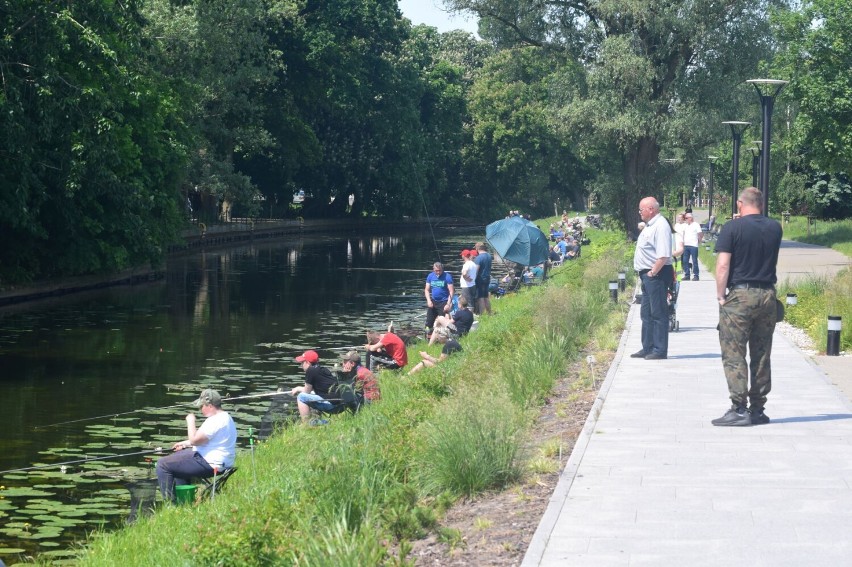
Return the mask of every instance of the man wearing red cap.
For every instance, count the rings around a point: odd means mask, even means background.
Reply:
[[[298,386],[293,388],[290,393],[297,398],[297,404],[300,416],[304,424],[308,422],[312,409],[320,411],[329,411],[334,408],[334,404],[327,400],[331,397],[331,391],[337,386],[337,381],[331,371],[324,367],[319,365],[319,357],[317,352],[313,350],[307,350],[300,356],[296,357],[294,361],[299,362],[305,374],[305,386]]]

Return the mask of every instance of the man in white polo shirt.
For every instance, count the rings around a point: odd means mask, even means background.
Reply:
[[[654,197],[645,197],[640,203],[640,215],[646,226],[639,235],[634,256],[634,268],[639,275],[643,292],[640,314],[642,322],[642,349],[630,355],[634,358],[643,358],[647,360],[667,359],[669,319],[667,301],[667,293],[669,285],[675,279],[672,264],[672,229],[668,222],[660,213],[660,205]]]

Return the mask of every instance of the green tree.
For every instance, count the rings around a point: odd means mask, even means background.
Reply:
[[[714,2],[631,0],[583,3],[530,0],[446,0],[450,8],[475,12],[482,18],[481,34],[502,44],[528,45],[560,50],[581,64],[586,77],[576,96],[563,97],[555,106],[566,132],[584,146],[582,153],[595,157],[604,169],[595,185],[607,210],[617,213],[625,226],[633,226],[638,219],[636,204],[643,195],[658,195],[660,186],[659,163],[663,148],[679,148],[687,157],[696,158],[705,147],[726,135],[719,123],[727,113],[746,104],[747,91],[737,87],[770,52],[767,7],[773,2],[737,0]]]
[[[4,33],[0,42],[0,75],[4,84],[0,96],[0,200],[0,238],[6,245],[0,249],[0,281],[23,281],[36,278],[113,271],[134,265],[159,261],[178,224],[176,189],[185,158],[183,127],[167,82],[146,64],[147,47],[140,40],[141,21],[138,2],[64,1],[23,0],[5,4],[0,16]]]
[[[774,63],[774,68],[778,74],[792,79],[784,94],[796,103],[798,111],[795,122],[793,143],[807,153],[807,159],[816,167],[828,171],[852,171],[852,77],[849,72],[852,61],[852,3],[847,0],[810,0],[805,2],[800,10],[780,13],[774,18],[775,28],[783,47]]]
[[[265,93],[272,83],[274,70],[280,65],[279,56],[269,48],[266,31],[270,23],[265,3],[254,0],[193,0],[185,2],[166,0],[148,0],[145,5],[146,37],[154,46],[155,64],[172,79],[183,96],[184,111],[194,139],[189,151],[190,161],[183,184],[183,192],[201,204],[201,216],[209,221],[221,215],[226,221],[231,204],[239,203],[247,214],[254,213],[256,187],[249,177],[234,167],[235,157],[247,158],[266,151],[273,143],[264,125]]]
[[[519,206],[529,213],[550,214],[554,202],[571,203],[582,202],[582,189],[588,173],[584,163],[575,156],[568,138],[561,134],[552,116],[553,91],[562,87],[572,68],[559,51],[546,52],[534,47],[504,49],[488,59],[472,89],[470,99],[473,139],[465,149],[467,184],[474,193],[493,206],[492,213]]]

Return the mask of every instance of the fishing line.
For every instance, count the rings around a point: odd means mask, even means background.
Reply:
[[[437,256],[439,261],[443,263],[440,252],[434,232],[434,230],[425,200],[423,192],[423,189],[418,172],[415,166],[413,158],[408,144],[405,145],[407,151],[412,170],[416,181],[426,217],[430,228],[430,231]]]
[[[133,414],[139,412],[178,408],[193,404],[195,402],[185,402],[183,403],[174,405],[157,407],[149,407],[132,410],[125,412],[114,413],[66,421],[43,425],[37,425],[34,429],[41,429],[76,423],[84,422]],[[290,395],[289,392],[283,391],[274,392],[233,397],[226,398],[222,398],[222,402],[236,400],[256,398],[278,395]]]
[[[8,473],[29,471],[60,467],[68,465],[95,461],[116,459],[125,457],[138,455],[164,452],[163,447],[156,447],[158,448],[141,451],[121,454],[95,457],[68,461],[22,468],[0,471],[0,475]]]

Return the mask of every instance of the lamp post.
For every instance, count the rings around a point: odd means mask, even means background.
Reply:
[[[753,158],[752,161],[752,184],[754,187],[758,187],[758,174],[760,155],[760,148],[756,146],[753,146],[749,148]]]
[[[760,99],[762,114],[762,140],[759,183],[759,188],[763,196],[764,216],[769,216],[769,185],[771,130],[771,118],[775,99],[780,92],[788,82],[783,80],[765,79],[753,79],[746,82],[754,86]]]
[[[712,218],[714,193],[715,189],[714,182],[715,164],[719,157],[710,155],[712,156],[707,156],[710,163],[710,176],[709,189],[710,193],[709,197],[708,214],[708,221],[711,216]]]
[[[742,121],[724,121],[723,124],[728,124],[731,130],[733,143],[732,168],[731,218],[737,213],[736,202],[738,195],[739,155],[742,135],[751,123]]]

